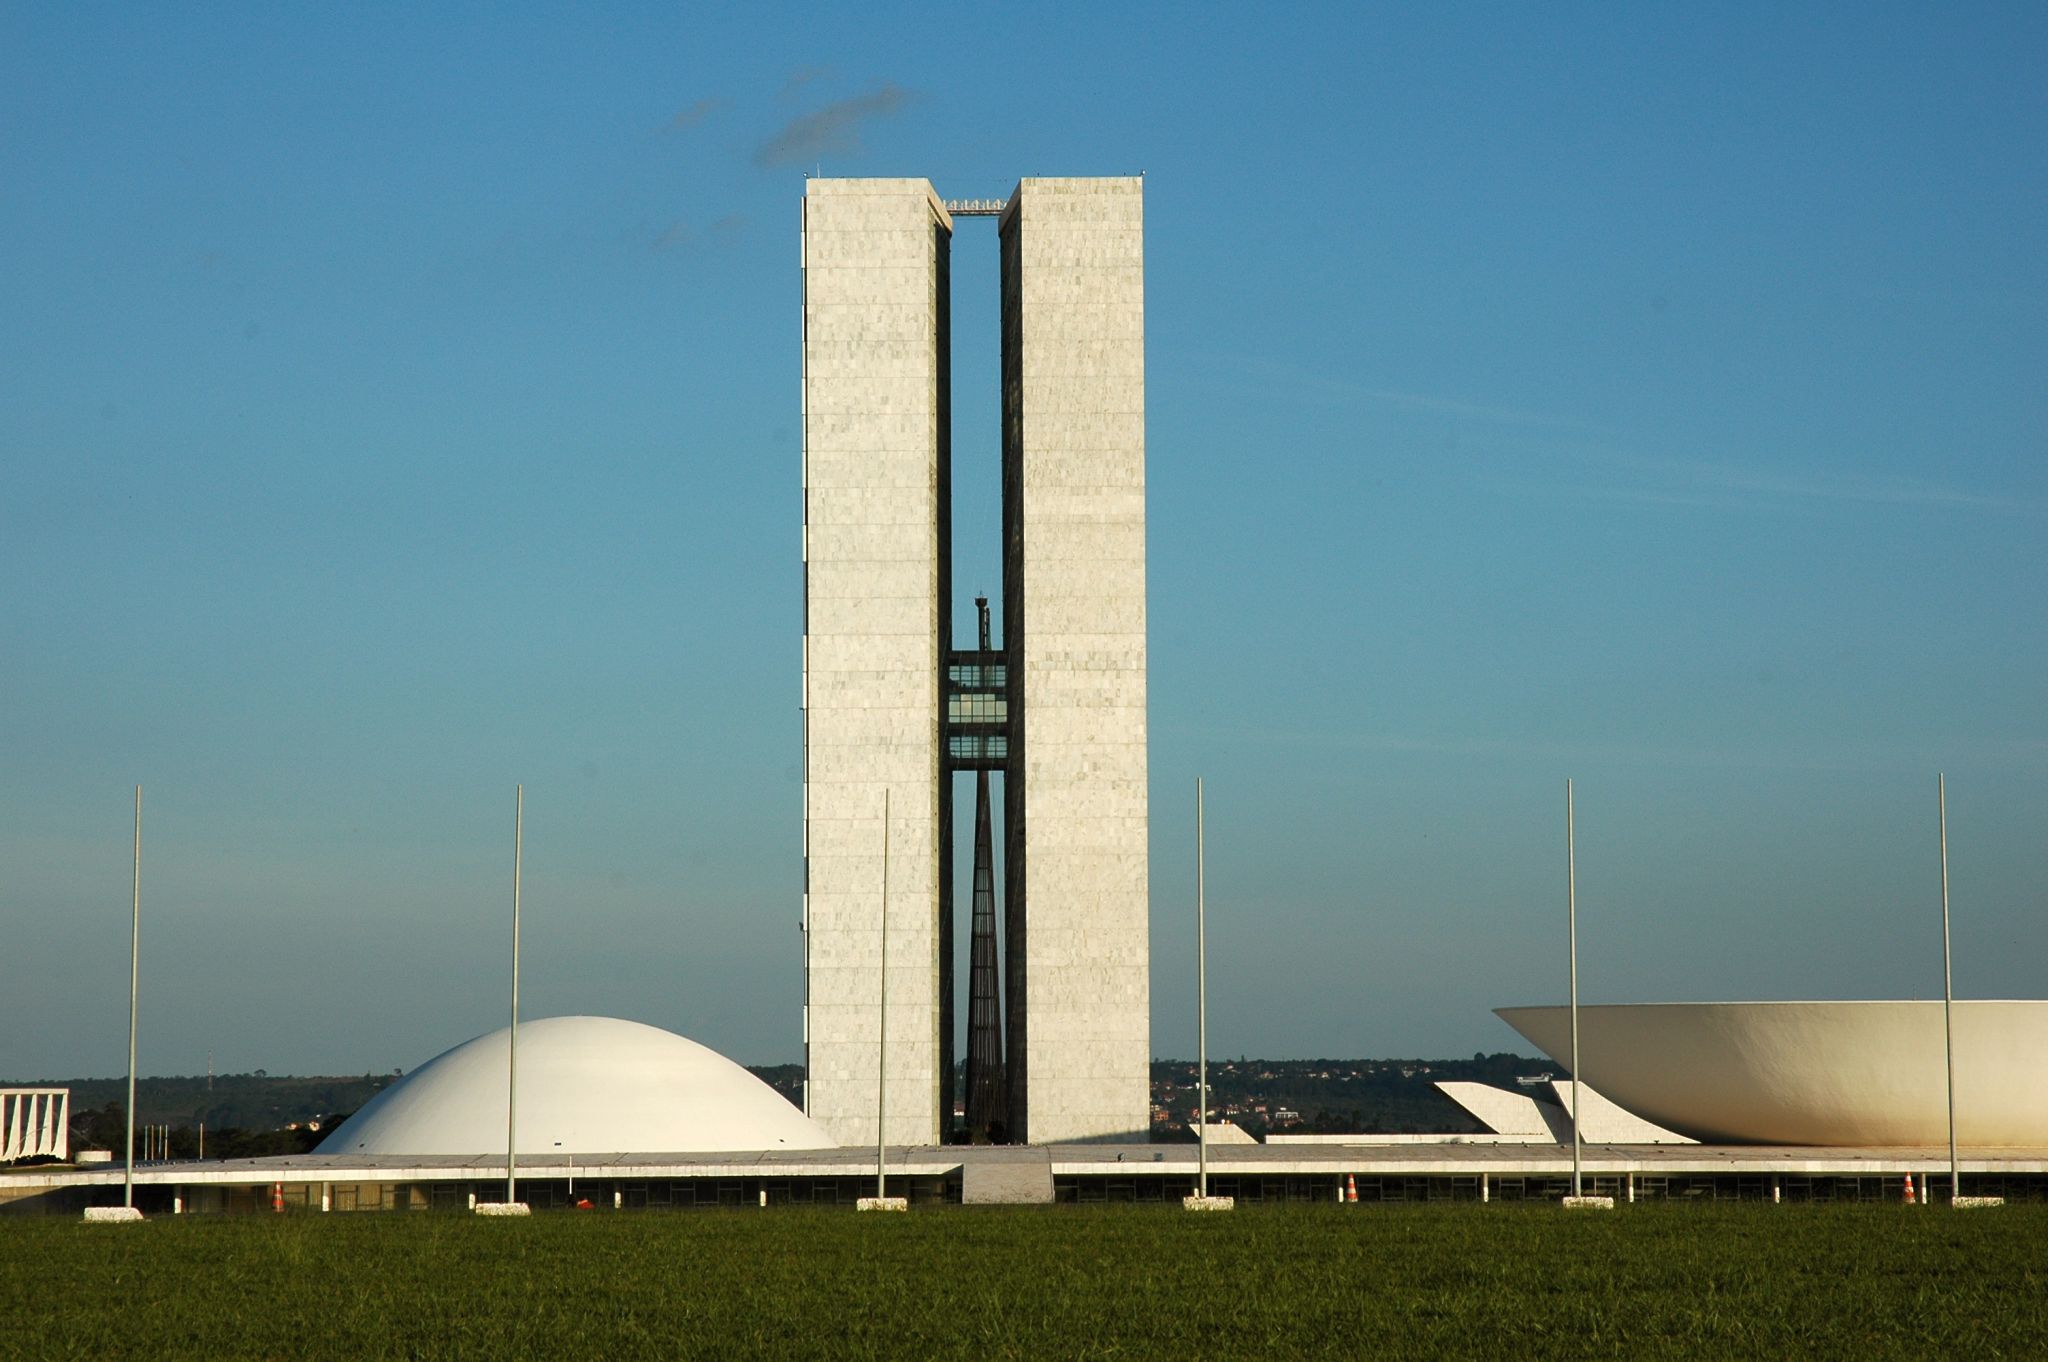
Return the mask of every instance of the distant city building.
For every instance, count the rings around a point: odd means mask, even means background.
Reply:
[[[1149,1043],[1142,182],[1138,179],[1025,178],[1006,201],[963,201],[960,216],[996,216],[1000,242],[1003,579],[999,644],[952,636],[950,253],[954,215],[924,179],[811,179],[803,201],[804,897],[806,1111],[843,1144],[875,1140],[881,1061],[881,971],[888,971],[887,1140],[933,1144],[948,1137],[961,1032],[955,1002],[954,773],[1002,776],[1001,971],[990,938],[975,956],[975,1035],[965,1107],[978,1136],[1039,1143],[1138,1136],[1149,1128]],[[887,961],[883,959],[884,792],[887,796]]]

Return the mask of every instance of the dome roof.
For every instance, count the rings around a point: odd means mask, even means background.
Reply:
[[[741,1151],[830,1148],[836,1142],[791,1103],[745,1069],[702,1045],[665,1030],[628,1020],[570,1015],[519,1024],[517,1150],[521,1155]],[[317,1149],[317,1154],[458,1155],[503,1154],[506,1141],[509,1027],[472,1039],[437,1056],[379,1094],[335,1130]]]
[[[1580,1006],[1580,1042],[1583,1076],[1615,1103],[1653,1122],[1702,1141],[1824,1146],[1945,1144],[1949,1110],[1942,1002],[1886,1001],[1687,1003]],[[1953,1003],[1954,1117],[1958,1142],[1976,1146],[2039,1146],[2048,1136],[2048,1000],[1971,1000]],[[1572,1039],[1568,1007],[1496,1008],[1498,1016],[1567,1067]]]

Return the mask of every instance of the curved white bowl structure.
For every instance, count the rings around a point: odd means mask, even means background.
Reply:
[[[1946,1145],[1948,1138],[1942,1002],[1937,1001],[1609,1004],[1580,1007],[1581,1077],[1625,1109],[1703,1142],[1805,1145]],[[1955,1002],[1955,1109],[1958,1144],[1980,1147],[2048,1147],[2048,1002],[1971,1000]],[[1495,1008],[1496,1014],[1561,1064],[1570,1065],[1570,1016],[1568,1007]]]
[[[523,1155],[744,1151],[833,1148],[835,1141],[791,1103],[738,1064],[678,1034],[624,1019],[575,1016],[521,1022],[518,1037],[517,1151]],[[447,1050],[376,1096],[317,1147],[320,1154],[503,1156],[506,1143],[509,1029],[502,1029]]]

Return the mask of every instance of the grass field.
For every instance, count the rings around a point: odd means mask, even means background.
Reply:
[[[1991,1358],[2048,1356],[2048,1205],[1970,1212],[1893,1206],[1641,1205],[1604,1213],[1567,1213],[1553,1206],[1276,1207],[1192,1217],[1172,1208],[921,1209],[907,1216],[860,1216],[841,1210],[549,1215],[518,1222],[426,1213],[158,1219],[138,1226],[89,1226],[63,1218],[0,1220],[0,1356],[12,1358],[959,1357],[1248,1357]]]

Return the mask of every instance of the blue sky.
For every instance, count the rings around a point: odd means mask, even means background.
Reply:
[[[683,7],[18,6],[0,14],[0,1075],[116,1074],[124,1061],[130,786],[146,786],[143,1071],[355,1072],[411,1065],[503,1020],[513,783],[527,784],[527,1012],[624,1015],[681,1031],[751,1063],[799,1058],[797,211],[804,173],[929,176],[950,197],[1002,196],[1021,174],[1146,174],[1155,1051],[1192,1051],[1192,780],[1208,780],[1213,1050],[1268,1055],[1455,1054],[1520,1046],[1487,1009],[1563,996],[1563,779],[1577,778],[1585,999],[1936,996],[1940,986],[1934,772],[1949,773],[1958,991],[2040,997],[2048,940],[2048,106],[2048,14],[2037,6],[1300,8],[859,6],[801,17]],[[986,222],[962,222],[955,244],[957,583],[996,592],[995,246]]]

